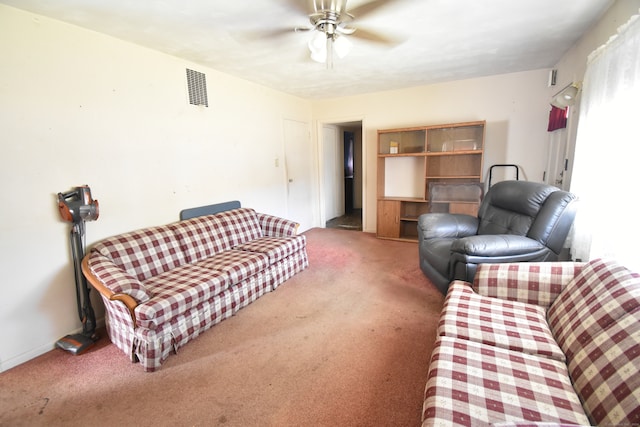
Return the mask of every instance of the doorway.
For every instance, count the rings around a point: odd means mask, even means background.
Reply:
[[[363,231],[363,161],[362,138],[362,122],[348,122],[344,123],[324,124],[322,135],[323,157],[324,210],[327,228],[335,228]]]
[[[344,176],[344,194],[345,214],[352,214],[354,209],[354,145],[354,132],[350,131],[343,131],[343,154]]]

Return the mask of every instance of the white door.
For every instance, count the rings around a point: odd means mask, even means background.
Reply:
[[[314,181],[313,153],[310,136],[309,123],[285,119],[284,124],[285,166],[287,185],[287,206],[288,218],[299,223],[299,233],[314,227],[314,211],[317,205],[314,201],[315,188]]]
[[[339,134],[339,130],[336,126],[324,125],[322,130],[323,172],[322,176],[323,181],[324,213],[325,220],[329,220],[344,214],[344,186],[343,157]]]
[[[546,183],[562,189],[566,188],[568,183],[565,183],[566,165],[567,135],[567,129],[563,128],[549,133],[549,155],[548,159],[545,179]]]

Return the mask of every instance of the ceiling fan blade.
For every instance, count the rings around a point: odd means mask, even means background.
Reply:
[[[272,29],[264,30],[241,31],[236,32],[236,37],[239,41],[252,43],[261,41],[282,39],[290,36],[294,36],[298,32],[302,32],[312,30],[312,27],[281,27]]]
[[[372,31],[367,30],[360,27],[358,27],[355,32],[351,35],[349,37],[357,38],[363,40],[376,43],[388,45],[396,45],[404,41],[404,39],[400,37],[396,36],[388,36]]]
[[[264,31],[254,34],[254,38],[258,39],[261,38],[278,38],[292,34],[298,31],[298,28],[292,27],[284,27],[282,28],[278,28],[270,30]]]
[[[302,15],[307,15],[313,11],[313,0],[306,0],[308,1],[300,0],[284,0],[283,3],[287,4],[290,8],[296,11]]]
[[[362,5],[348,10],[349,14],[354,16],[358,20],[384,6],[390,6],[394,3],[403,0],[372,0]]]

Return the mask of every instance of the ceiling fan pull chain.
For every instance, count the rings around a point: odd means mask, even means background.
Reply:
[[[333,35],[327,34],[327,47],[326,64],[326,68],[329,69],[333,69]]]

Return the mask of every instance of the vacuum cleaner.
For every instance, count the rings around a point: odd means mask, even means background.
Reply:
[[[82,333],[67,335],[56,342],[57,347],[70,352],[77,356],[92,347],[97,340],[95,314],[90,299],[90,290],[81,269],[81,263],[84,256],[85,246],[85,221],[92,221],[97,219],[99,215],[99,205],[97,200],[92,199],[90,187],[84,186],[76,187],[71,191],[63,193],[58,193],[58,206],[61,217],[64,221],[71,223],[71,227],[69,239],[74,268],[74,272],[78,313],[80,319],[82,323]]]

